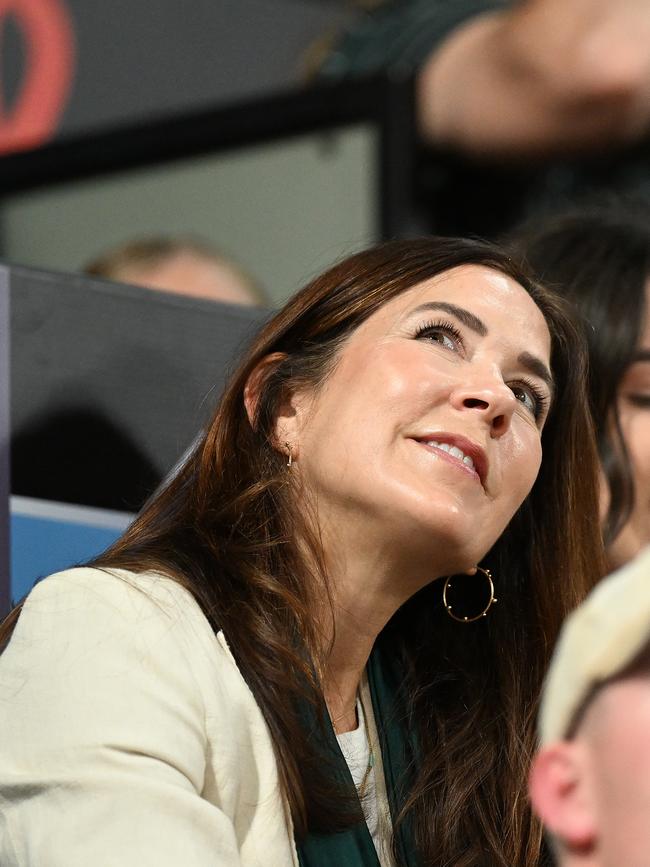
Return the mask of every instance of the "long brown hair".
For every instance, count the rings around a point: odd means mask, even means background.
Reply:
[[[585,395],[585,354],[579,332],[561,302],[542,288],[496,247],[479,242],[444,237],[391,242],[350,257],[310,283],[264,326],[232,378],[209,426],[180,471],[156,494],[120,540],[95,562],[100,567],[161,570],[192,591],[214,630],[223,629],[240,668],[270,728],[282,783],[298,836],[309,830],[337,831],[354,821],[345,798],[338,798],[300,720],[298,699],[325,708],[318,677],[321,648],[310,611],[315,585],[328,586],[316,538],[311,538],[298,508],[284,457],[274,446],[273,425],[279,403],[288,389],[321,383],[336,362],[337,353],[347,336],[380,306],[417,283],[456,266],[472,263],[494,268],[516,279],[530,294],[546,317],[552,340],[552,366],[557,385],[554,406],[543,433],[544,463],[531,493],[487,558],[498,583],[499,606],[479,623],[463,626],[448,618],[440,602],[440,582],[432,582],[397,613],[384,632],[404,672],[405,713],[421,745],[421,760],[397,821],[410,819],[423,864],[439,867],[534,867],[540,860],[541,832],[530,812],[526,794],[527,766],[534,744],[534,719],[541,680],[560,623],[604,571],[597,515],[596,454]],[[262,359],[271,353],[283,353],[262,384],[254,425],[249,422],[243,400],[245,384]],[[297,540],[309,541],[309,557]]]

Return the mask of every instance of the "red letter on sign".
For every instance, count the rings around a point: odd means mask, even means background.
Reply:
[[[44,144],[53,136],[70,91],[74,65],[74,39],[72,22],[64,0],[0,0],[0,26],[8,15],[14,16],[25,40],[26,50],[26,70],[24,79],[20,86],[15,106],[8,115],[5,111],[0,97],[0,154],[18,150],[32,149]]]

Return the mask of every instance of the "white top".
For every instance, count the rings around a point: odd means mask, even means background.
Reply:
[[[390,849],[392,829],[384,781],[379,745],[368,687],[364,677],[362,684],[365,705],[369,710],[367,724],[364,714],[364,705],[359,697],[356,705],[358,724],[356,730],[337,734],[337,739],[357,790],[361,789],[368,766],[370,755],[370,744],[365,730],[369,730],[373,745],[373,765],[368,775],[362,800],[364,816],[382,867],[393,867],[394,863]]]
[[[370,746],[366,734],[363,719],[363,709],[361,703],[357,698],[356,712],[359,725],[354,730],[337,734],[337,740],[350,771],[354,783],[357,789],[361,787],[367,768],[370,755]],[[368,786],[373,783],[369,779]]]

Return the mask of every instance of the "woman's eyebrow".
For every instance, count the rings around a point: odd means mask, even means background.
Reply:
[[[526,351],[520,354],[517,359],[520,364],[545,382],[552,394],[554,393],[555,385],[553,377],[547,365],[538,357]]]
[[[480,336],[485,337],[488,333],[488,329],[484,322],[474,314],[462,307],[446,302],[431,301],[418,306],[412,312],[413,314],[435,310],[441,310],[452,315]],[[555,389],[554,379],[547,365],[539,358],[528,352],[523,352],[518,357],[518,362],[532,373],[536,375],[546,383],[552,394]],[[650,350],[647,356],[650,360]]]
[[[484,322],[475,315],[466,309],[450,303],[431,301],[418,306],[412,312],[413,314],[423,312],[434,310],[441,310],[454,316],[469,328],[483,338],[488,334],[488,330]]]

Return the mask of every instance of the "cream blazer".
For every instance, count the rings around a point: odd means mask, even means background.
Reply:
[[[259,708],[238,669],[222,632],[215,635],[192,596],[172,580],[159,575],[77,568],[46,578],[30,593],[10,643],[0,660],[0,866],[5,867],[282,867],[299,864],[281,790],[270,735]]]

